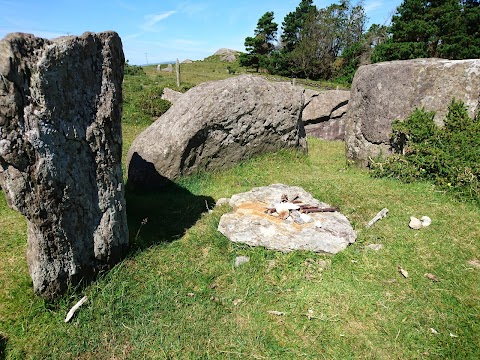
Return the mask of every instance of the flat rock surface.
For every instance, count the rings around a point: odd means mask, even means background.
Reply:
[[[285,252],[296,250],[304,250],[331,254],[335,254],[345,249],[348,245],[356,240],[356,234],[347,218],[339,212],[320,212],[307,214],[311,217],[311,222],[300,224],[295,223],[291,219],[283,220],[277,216],[265,212],[267,208],[271,208],[274,204],[279,203],[284,196],[301,203],[324,208],[331,207],[328,204],[321,202],[300,187],[275,184],[269,186],[256,188],[244,193],[233,195],[229,203],[234,212],[225,214],[221,217],[218,230],[233,242],[243,243],[252,246],[263,246],[269,249]]]

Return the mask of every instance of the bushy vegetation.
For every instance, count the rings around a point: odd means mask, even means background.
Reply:
[[[438,127],[434,122],[435,112],[428,112],[423,109],[417,109],[404,121],[397,120],[393,124],[392,144],[397,151],[395,155],[384,161],[373,162],[373,172],[375,176],[392,177],[408,182],[423,180],[431,181],[440,188],[453,192],[480,204],[480,117],[471,118],[462,102],[454,99],[450,105],[442,127]]]
[[[142,66],[132,65],[129,64],[128,59],[127,61],[124,65],[124,75],[145,75],[145,72]]]
[[[356,71],[360,65],[374,62],[425,57],[439,57],[453,59],[480,58],[480,2],[476,0],[446,0],[442,1],[406,0],[398,7],[393,17],[391,26],[374,24],[366,30],[367,18],[363,2],[359,1],[355,4],[349,0],[342,0],[323,8],[315,6],[312,0],[301,0],[296,9],[285,16],[280,29],[275,21],[273,12],[266,12],[259,20],[253,36],[245,39],[246,54],[242,55],[241,64],[278,75],[312,79],[333,80],[346,84],[351,82]]]
[[[480,58],[480,2],[476,0],[449,0],[437,1],[415,0],[404,0],[397,10],[392,19],[392,23],[388,30],[389,34],[388,40],[376,47],[372,58],[374,62],[406,59],[436,57],[451,59],[459,59]]]

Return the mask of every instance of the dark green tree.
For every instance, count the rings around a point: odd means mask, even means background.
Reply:
[[[350,84],[359,66],[371,63],[371,56],[376,46],[384,42],[388,39],[388,27],[383,25],[372,24],[367,32],[362,35],[361,39],[346,47],[342,52],[340,57],[335,62],[335,69],[337,73],[335,81],[346,84]]]
[[[302,0],[294,12],[291,12],[286,15],[282,24],[282,30],[281,41],[284,53],[288,53],[294,50],[295,48],[300,42],[302,38],[302,33],[306,22],[309,17],[312,13],[316,11],[316,8],[313,4],[313,0]]]
[[[294,67],[302,76],[314,79],[322,78],[325,79],[330,79],[337,74],[336,61],[341,54],[347,49],[357,43],[362,39],[366,21],[366,16],[363,7],[360,5],[353,6],[349,0],[343,0],[338,4],[332,4],[326,8],[320,9],[308,16],[301,31],[300,41],[290,55],[290,60]]]
[[[480,58],[480,2],[476,0],[438,0],[434,1],[420,0],[405,0],[397,9],[392,19],[392,24],[390,28],[390,39],[376,48],[372,58],[372,62],[425,57],[438,57],[452,59]]]
[[[254,32],[255,37],[247,37],[245,40],[245,45],[247,53],[240,56],[240,62],[241,66],[247,66],[254,67],[258,73],[260,67],[268,67],[269,63],[269,57],[275,47],[274,41],[276,41],[276,37],[278,26],[274,21],[274,12],[266,12],[259,20],[256,28]]]

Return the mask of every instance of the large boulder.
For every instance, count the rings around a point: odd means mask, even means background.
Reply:
[[[385,62],[360,67],[353,80],[346,125],[346,150],[347,158],[360,165],[368,166],[370,158],[389,155],[392,151],[390,140],[392,129],[392,122],[397,119],[405,119],[417,108],[424,108],[429,111],[436,111],[436,123],[442,125],[441,121],[446,113],[453,97],[463,100],[471,116],[478,111],[480,98],[480,59],[466,60],[419,59],[413,60]]]
[[[303,91],[284,83],[271,83],[260,77],[249,75],[243,75],[225,80],[205,83],[192,88],[179,98],[170,109],[136,138],[131,147],[127,156],[128,172],[128,184],[134,187],[154,187],[161,186],[162,180],[166,178],[171,180],[201,170],[209,170],[226,168],[252,156],[285,148],[296,148],[306,151],[307,147],[304,129],[301,119],[301,114],[303,107]]]
[[[327,140],[344,140],[345,136],[345,120],[348,104],[350,97],[350,91],[342,90],[332,90],[320,91],[306,90],[305,95],[305,107],[302,114],[303,121],[307,135]]]
[[[222,215],[217,229],[233,242],[241,243],[253,246],[262,246],[272,250],[287,252],[298,250],[303,250],[331,254],[335,254],[343,250],[356,240],[356,234],[347,218],[329,205],[313,198],[311,194],[299,187],[280,184],[275,184],[268,186],[255,188],[247,192],[233,195],[229,201],[229,205],[233,208],[233,212]],[[293,210],[273,210],[281,207],[282,209],[289,208]],[[293,208],[299,207],[298,211]]]
[[[220,60],[225,62],[229,62],[231,63],[236,61],[237,57],[240,53],[238,51],[230,49],[225,48],[221,48],[214,53],[215,56],[219,56]]]
[[[178,98],[182,96],[183,94],[183,93],[173,90],[169,88],[165,87],[163,90],[163,92],[161,98],[164,100],[166,100],[173,104],[174,103],[178,100]]]
[[[0,43],[0,182],[9,205],[27,217],[28,235],[27,260],[35,292],[47,298],[52,298],[64,292],[69,285],[88,278],[109,267],[122,258],[128,244],[128,234],[121,162],[122,141],[121,122],[121,106],[124,57],[120,37],[115,32],[86,33],[78,37],[62,37],[51,41],[20,33],[7,35]]]

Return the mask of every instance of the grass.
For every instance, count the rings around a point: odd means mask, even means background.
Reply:
[[[0,199],[0,358],[123,359],[149,358],[157,359],[198,358],[230,359],[243,358],[268,359],[413,359],[430,358],[475,359],[480,357],[480,270],[468,261],[480,258],[480,210],[476,207],[459,202],[426,183],[403,184],[393,179],[373,179],[366,171],[346,166],[343,143],[322,141],[310,137],[308,157],[290,150],[262,156],[226,170],[184,178],[159,193],[126,193],[132,250],[125,260],[84,289],[74,289],[53,304],[33,295],[25,260],[26,224],[22,216],[7,207],[4,197]],[[213,201],[256,187],[278,182],[301,186],[320,200],[339,207],[352,223],[358,234],[358,240],[339,255],[329,256],[307,252],[280,253],[231,243],[216,230],[221,215],[229,210],[227,205],[207,212]],[[125,149],[148,122],[124,120]],[[419,231],[408,229],[410,215],[432,217],[432,225]],[[69,325],[63,322],[66,313],[85,294],[89,299]],[[390,210],[388,216],[369,229],[364,226],[384,206]],[[235,269],[235,256],[248,255],[251,261]],[[441,281],[433,282],[425,277],[424,273],[434,273]],[[384,246],[379,252],[371,250],[366,246],[380,243]],[[399,265],[410,273],[407,279],[398,273]],[[283,312],[283,317],[271,314],[271,310]]]

